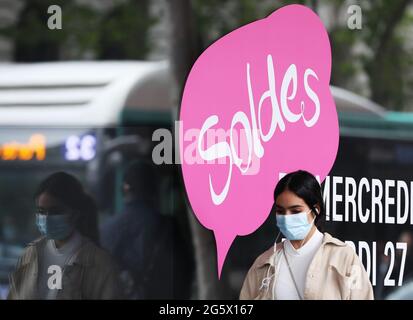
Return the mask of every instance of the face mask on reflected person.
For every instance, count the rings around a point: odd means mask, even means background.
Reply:
[[[50,215],[36,214],[36,224],[41,234],[45,236],[49,239],[56,240],[62,240],[66,238],[71,234],[74,229],[74,225],[72,219],[72,215],[68,214]]]

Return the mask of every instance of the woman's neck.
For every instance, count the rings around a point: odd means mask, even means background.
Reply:
[[[310,231],[307,235],[303,240],[290,240],[291,243],[294,248],[294,249],[298,250],[299,249],[307,243],[311,238],[317,230],[317,227],[313,225]]]
[[[64,239],[60,240],[54,240],[55,246],[58,250],[59,249],[63,246],[69,241],[73,234],[73,231],[69,236]]]

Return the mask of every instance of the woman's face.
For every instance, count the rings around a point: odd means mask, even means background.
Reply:
[[[305,212],[309,213],[307,216],[309,222],[311,223],[315,216],[313,212],[310,213],[310,209],[303,199],[299,197],[295,194],[289,190],[285,190],[277,197],[276,202],[275,213],[281,215],[297,214],[298,213]]]
[[[46,192],[44,192],[38,197],[37,202],[37,210],[36,208],[37,213],[47,215],[53,215],[66,214],[71,213],[71,212],[70,208],[69,208],[56,198]]]

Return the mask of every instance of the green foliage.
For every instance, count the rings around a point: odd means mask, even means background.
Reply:
[[[362,7],[362,30],[350,30],[341,15],[346,14],[349,3],[339,0],[308,0],[292,1],[288,0],[270,1],[242,0],[187,0],[191,3],[194,19],[194,32],[197,38],[197,51],[200,53],[215,40],[236,28],[266,16],[283,5],[294,3],[306,4],[318,8],[328,5],[337,16],[329,18],[334,22],[329,26],[329,31],[333,58],[331,83],[356,91],[355,76],[363,70],[368,77],[371,98],[386,107],[393,109],[402,109],[407,107],[409,91],[412,83],[408,70],[412,67],[413,61],[412,56],[406,47],[406,30],[413,25],[413,18],[405,9],[412,0],[378,0],[373,2],[365,0],[355,2]],[[150,0],[118,0],[112,8],[105,12],[99,12],[74,0],[26,0],[18,23],[12,28],[3,28],[0,33],[15,40],[15,61],[36,61],[66,59],[144,59],[152,46],[148,38],[148,30],[157,21],[148,14]],[[60,5],[63,12],[63,30],[48,30],[47,25],[47,7],[52,4]],[[355,52],[353,48],[358,44],[363,44],[367,50]]]
[[[149,1],[129,1],[115,6],[107,16],[101,21],[100,30],[100,45],[98,48],[98,57],[105,59],[144,59],[150,49],[150,44],[148,38],[148,30],[157,20],[150,17],[148,13]]]
[[[47,61],[65,59],[82,59],[86,58],[105,59],[144,59],[150,47],[147,35],[149,27],[154,23],[154,19],[150,18],[148,14],[148,6],[149,0],[135,0],[119,1],[108,11],[103,14],[90,7],[72,0],[26,0],[16,25],[0,30],[1,34],[14,40],[15,46],[14,57],[16,61]],[[47,22],[51,15],[46,12],[50,5],[59,5],[62,10],[62,29],[49,30]]]
[[[398,110],[406,108],[408,101],[408,91],[411,86],[412,81],[407,70],[412,67],[412,55],[405,48],[406,34],[401,29],[412,25],[413,19],[406,11],[406,5],[410,0],[378,0],[373,2],[365,0],[353,2],[360,5],[362,9],[362,30],[350,30],[342,16],[347,13],[349,3],[341,0],[332,0],[292,1],[286,0],[270,2],[265,1],[243,0],[238,1],[226,0],[213,0],[209,1],[195,0],[193,2],[197,20],[197,26],[202,50],[213,41],[234,29],[252,21],[265,17],[273,11],[284,5],[295,3],[299,3],[318,8],[325,6],[330,7],[337,17],[330,17],[332,23],[329,30],[332,52],[332,72],[331,83],[352,90],[358,89],[354,81],[356,75],[363,71],[367,74],[372,99],[387,108]],[[368,50],[355,52],[353,48],[362,43]]]
[[[407,5],[412,1],[406,0],[395,0],[391,1],[379,0],[372,5],[366,1],[363,2],[363,14],[365,30],[362,34],[363,39],[367,46],[372,50],[373,54],[363,58],[364,68],[369,77],[371,93],[371,98],[390,109],[399,110],[406,108],[408,93],[409,74],[407,70],[412,67],[411,53],[407,51],[405,44],[406,38],[402,28],[412,21],[407,12]]]
[[[212,0],[208,1],[200,0],[193,0],[192,4],[195,16],[197,32],[199,38],[198,40],[201,44],[201,49],[203,50],[213,42],[224,35],[241,26],[262,18],[265,17],[276,9],[282,6],[282,2],[260,3],[254,0]]]

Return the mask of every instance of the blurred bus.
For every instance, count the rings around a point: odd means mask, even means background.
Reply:
[[[68,62],[21,64],[5,64],[0,66],[0,283],[4,292],[8,282],[8,274],[13,268],[25,245],[39,236],[35,224],[35,207],[33,194],[40,181],[53,172],[63,170],[77,176],[96,200],[99,208],[101,222],[122,209],[122,175],[125,168],[133,161],[151,161],[153,131],[159,128],[171,129],[174,104],[172,100],[173,84],[167,62],[130,62]],[[180,227],[187,228],[185,223],[182,197],[179,192],[176,166],[160,166],[158,204],[160,213],[176,220]]]

